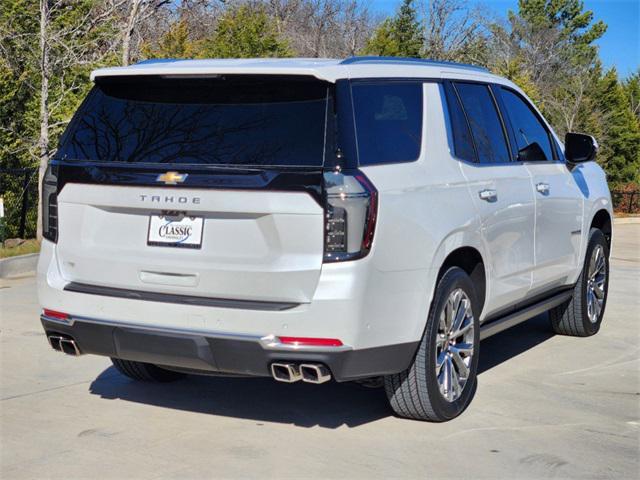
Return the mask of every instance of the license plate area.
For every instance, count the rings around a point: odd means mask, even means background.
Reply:
[[[164,212],[159,215],[151,215],[149,219],[149,223],[147,239],[147,245],[153,246],[200,249],[202,242],[204,218],[200,217],[189,216],[182,212]]]

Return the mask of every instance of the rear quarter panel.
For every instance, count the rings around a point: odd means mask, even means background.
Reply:
[[[404,291],[403,300],[413,305],[400,305],[395,301],[402,297],[394,296],[395,302],[389,303],[389,292],[378,291],[376,295],[367,295],[371,300],[367,308],[376,316],[386,317],[390,329],[405,329],[407,335],[417,341],[423,332],[439,269],[449,253],[460,247],[472,246],[484,254],[480,225],[463,176],[457,162],[451,157],[439,83],[426,83],[424,87],[425,105],[423,128],[423,140],[420,158],[416,162],[363,167],[362,169],[379,191],[379,211],[371,262],[376,273],[371,278],[386,277],[395,279],[387,287],[397,292]],[[376,285],[370,284],[370,290],[378,290]]]

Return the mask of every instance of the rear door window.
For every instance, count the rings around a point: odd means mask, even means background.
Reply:
[[[504,163],[510,161],[510,156],[501,120],[488,86],[483,84],[457,83],[455,85],[468,121],[480,163]]]
[[[229,76],[210,78],[146,78],[137,76],[100,79],[72,122],[57,152],[57,158],[73,161],[240,166],[322,166],[324,161],[327,105],[330,92],[329,84],[312,78]]]
[[[458,98],[450,83],[445,83],[445,87],[450,125],[452,130],[454,153],[456,157],[471,162],[475,162],[476,158],[471,133],[466,119]]]
[[[365,83],[355,82],[352,86],[359,164],[364,166],[370,165],[417,161],[420,154],[423,118],[423,82],[403,82]]]
[[[509,89],[501,88],[500,90],[503,103],[512,126],[517,145],[519,160],[526,161],[544,161],[553,159],[553,152],[549,133],[532,109],[519,95]]]

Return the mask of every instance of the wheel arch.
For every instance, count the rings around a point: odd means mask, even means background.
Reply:
[[[438,271],[436,278],[436,285],[447,270],[452,267],[458,267],[465,271],[471,279],[476,289],[476,293],[480,302],[480,311],[481,313],[485,303],[487,288],[487,284],[486,265],[482,255],[477,248],[470,246],[463,246],[455,249],[448,254],[442,263]]]
[[[604,233],[610,252],[611,250],[612,228],[612,217],[607,209],[602,208],[597,211],[593,216],[590,225],[589,230],[592,228],[596,228],[600,230]]]

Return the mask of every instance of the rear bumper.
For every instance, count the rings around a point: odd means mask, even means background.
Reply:
[[[97,322],[114,321],[121,325],[160,331],[182,331],[207,337],[218,336],[260,339],[265,336],[328,338],[338,339],[355,350],[366,350],[421,341],[428,310],[432,276],[430,272],[421,270],[397,271],[382,271],[377,269],[372,254],[362,260],[324,264],[312,302],[285,306],[279,301],[263,302],[196,297],[175,288],[172,295],[144,286],[130,291],[111,286],[81,285],[63,277],[58,266],[61,261],[56,255],[56,245],[45,240],[42,244],[38,268],[38,297],[43,308],[64,312],[76,319],[88,319]],[[95,284],[100,285],[100,270],[95,271]]]
[[[297,347],[279,344],[272,336],[237,335],[224,333],[185,331],[174,329],[152,328],[142,325],[136,325],[84,318],[72,318],[68,321],[49,318],[43,315],[40,320],[48,335],[55,334],[72,337],[76,341],[81,353],[94,354],[148,363],[198,373],[220,373],[257,376],[270,376],[269,364],[279,361],[323,363],[330,369],[334,378],[339,382],[400,372],[409,366],[419,343],[414,342],[354,350],[351,346],[331,347]]]

